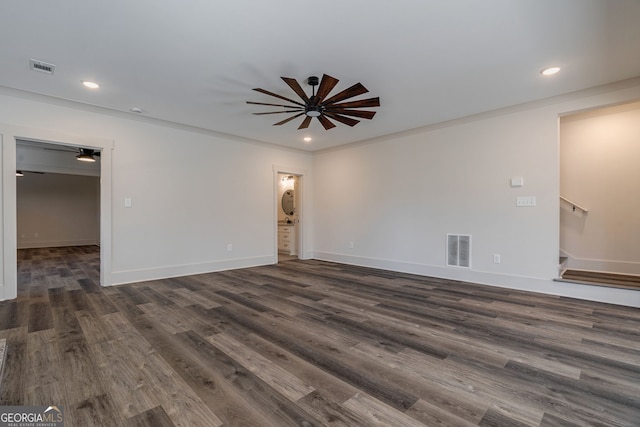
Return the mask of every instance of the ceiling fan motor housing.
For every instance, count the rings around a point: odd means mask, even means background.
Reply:
[[[317,117],[321,115],[323,111],[323,106],[311,105],[305,108],[305,112],[306,116],[311,117]]]

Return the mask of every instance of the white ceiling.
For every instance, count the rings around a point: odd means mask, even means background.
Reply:
[[[141,108],[146,116],[253,139],[308,150],[317,150],[388,134],[628,78],[640,76],[640,0],[327,0],[311,2],[297,0],[171,1],[145,0],[46,0],[0,1],[0,85],[127,112],[133,107]],[[302,117],[281,126],[271,126],[288,114],[257,116],[252,112],[273,111],[271,107],[247,105],[246,100],[279,104],[278,99],[250,90],[259,87],[296,100],[296,95],[279,77],[295,77],[310,94],[305,78],[325,73],[341,80],[332,94],[359,81],[371,91],[355,99],[379,96],[382,102],[373,120],[363,120],[353,128],[340,124],[326,132],[316,119],[306,131],[296,130]],[[54,76],[28,69],[31,58],[55,64]],[[542,77],[538,71],[554,64],[563,70],[553,77]],[[80,80],[95,80],[102,88],[93,91],[83,88]],[[307,135],[314,139],[308,145],[301,140]]]

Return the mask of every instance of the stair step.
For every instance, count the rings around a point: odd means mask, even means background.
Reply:
[[[638,289],[640,290],[640,275],[631,275],[615,273],[579,270],[566,270],[562,275],[562,280],[566,281],[591,284],[596,284],[608,286]]]

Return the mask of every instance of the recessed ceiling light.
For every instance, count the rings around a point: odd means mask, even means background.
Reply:
[[[306,142],[311,142],[312,138],[310,137],[305,137],[302,139]]]
[[[90,81],[82,81],[82,84],[86,87],[92,89],[97,89],[101,86],[100,85],[94,82]]]
[[[560,67],[548,67],[550,68],[546,68],[540,71],[541,74],[547,76],[553,75],[559,72],[560,71]]]

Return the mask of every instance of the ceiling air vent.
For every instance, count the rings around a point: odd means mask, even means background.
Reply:
[[[53,74],[55,69],[55,65],[41,61],[33,59],[30,59],[30,67],[32,70],[41,72],[52,75]]]

